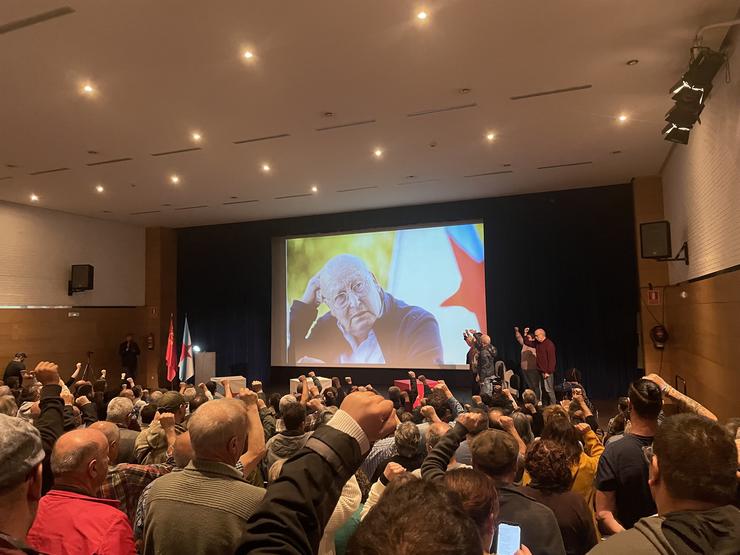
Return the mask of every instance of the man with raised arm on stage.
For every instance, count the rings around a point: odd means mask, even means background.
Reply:
[[[536,365],[540,375],[540,386],[542,389],[541,396],[543,404],[554,404],[556,400],[554,389],[554,374],[556,367],[556,353],[555,344],[548,338],[544,329],[540,328],[536,329],[534,334],[535,340],[531,340],[529,333],[529,327],[526,327],[524,331],[523,343],[528,346],[536,349]]]

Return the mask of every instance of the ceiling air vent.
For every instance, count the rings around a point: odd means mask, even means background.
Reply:
[[[339,193],[353,192],[358,191],[371,189],[375,189],[379,188],[376,186],[361,186],[359,187],[349,188],[337,190],[336,192]]]
[[[371,119],[369,120],[365,120],[354,122],[339,124],[325,127],[315,128],[315,131],[319,132],[344,128],[353,127],[376,123],[376,119]]]
[[[493,171],[474,174],[466,175],[463,176],[466,178],[474,178],[487,176],[505,174],[509,174],[513,173],[513,170],[501,170],[497,171]]]
[[[510,100],[519,100],[531,98],[565,93],[583,90],[592,88],[592,84],[586,84],[588,85],[583,85],[551,90],[537,92],[514,96],[510,97]]]
[[[274,197],[275,200],[291,199],[296,198],[309,197],[314,196],[313,194],[309,193],[305,193],[301,194],[297,194]]]
[[[134,159],[130,157],[125,157],[123,158],[113,159],[96,162],[86,164],[86,166],[90,167],[104,165],[130,161]]]
[[[151,156],[156,157],[171,155],[184,153],[203,150],[201,147],[190,147],[192,148],[187,148],[176,150],[153,153],[150,154]]]
[[[45,170],[41,170],[33,172],[29,172],[31,173],[27,174],[32,176],[46,174],[60,172],[67,171],[71,168],[65,167],[60,168],[50,169]]]
[[[221,203],[224,205],[234,205],[243,204],[254,203],[258,202],[258,199],[251,199],[247,200],[232,201]]]
[[[39,14],[0,25],[0,34],[3,34],[41,23],[63,16],[68,15],[75,12],[75,10],[69,6],[64,6],[56,9],[40,13]]]
[[[588,165],[594,163],[591,161],[584,161],[580,162],[568,163],[553,165],[544,166],[536,168],[539,170],[559,168],[566,167],[577,166]]]
[[[290,134],[286,133],[281,133],[283,134],[279,134],[268,136],[253,138],[242,139],[234,141],[233,140],[233,144],[242,144],[251,143],[270,140],[283,138],[290,137]]]
[[[207,205],[195,205],[197,206],[178,207],[173,210],[177,211],[190,210],[197,209],[206,208],[209,206]]]
[[[471,108],[474,108],[478,106],[477,103],[470,103],[466,104],[460,105],[424,110],[407,114],[406,117],[416,117],[429,115]]]

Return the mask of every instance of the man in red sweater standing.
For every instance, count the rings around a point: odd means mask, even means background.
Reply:
[[[536,364],[541,377],[542,400],[543,404],[555,404],[556,400],[554,389],[554,374],[556,367],[556,353],[555,344],[547,336],[545,330],[540,328],[536,329],[534,335],[536,340],[532,341],[528,336],[529,328],[525,328],[524,335],[524,343],[529,346],[535,348],[536,352]]]

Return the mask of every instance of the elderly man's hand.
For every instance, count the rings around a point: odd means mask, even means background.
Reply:
[[[515,429],[514,423],[513,419],[509,416],[502,415],[498,418],[499,423],[505,431],[510,431]]]
[[[485,415],[478,413],[462,413],[457,417],[457,422],[463,425],[469,433],[475,433],[481,431],[486,428]]]
[[[74,398],[74,396],[68,391],[63,391],[60,395],[64,402],[65,406],[73,406]]]
[[[401,465],[397,463],[393,462],[389,462],[386,467],[383,473],[386,479],[390,482],[395,478],[406,472],[406,469]]]
[[[410,379],[415,379],[416,377],[415,372],[411,370],[407,372]]]
[[[301,300],[302,303],[312,306],[317,307],[321,304],[320,281],[320,271],[310,279],[307,285]]]
[[[80,408],[86,405],[91,403],[91,401],[85,396],[80,396],[75,400],[75,404]]]
[[[248,407],[252,406],[256,406],[257,402],[257,398],[258,398],[256,393],[247,388],[240,388],[239,397]]]
[[[174,430],[175,424],[175,418],[173,413],[166,412],[164,413],[159,413],[159,422],[165,432],[169,430]]]
[[[42,361],[36,367],[33,373],[35,375],[35,379],[43,385],[57,385],[59,382],[58,366],[54,362]]]
[[[341,404],[341,409],[350,415],[364,431],[369,441],[373,442],[394,432],[398,422],[392,401],[386,400],[381,396],[368,392],[357,392],[347,396]]]
[[[426,419],[430,420],[434,417],[435,411],[433,407],[428,405],[426,405],[420,408],[420,414]]]

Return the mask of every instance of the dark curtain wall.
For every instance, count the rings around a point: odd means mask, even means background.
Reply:
[[[291,368],[270,367],[271,278],[271,238],[276,237],[481,219],[485,224],[485,242],[488,331],[503,358],[518,364],[520,349],[513,336],[513,325],[545,328],[557,347],[559,381],[567,368],[576,366],[584,373],[583,383],[592,398],[610,399],[625,394],[627,382],[636,375],[638,289],[631,185],[625,185],[338,214],[192,228],[178,230],[178,334],[182,327],[182,319],[187,312],[194,342],[217,353],[218,375],[241,374],[285,390],[288,378],[301,373]],[[326,375],[352,375],[356,382],[371,383],[381,389],[406,372],[389,369],[343,369],[321,372]],[[426,372],[427,376],[447,379],[453,386],[468,387],[471,378],[463,371]]]

